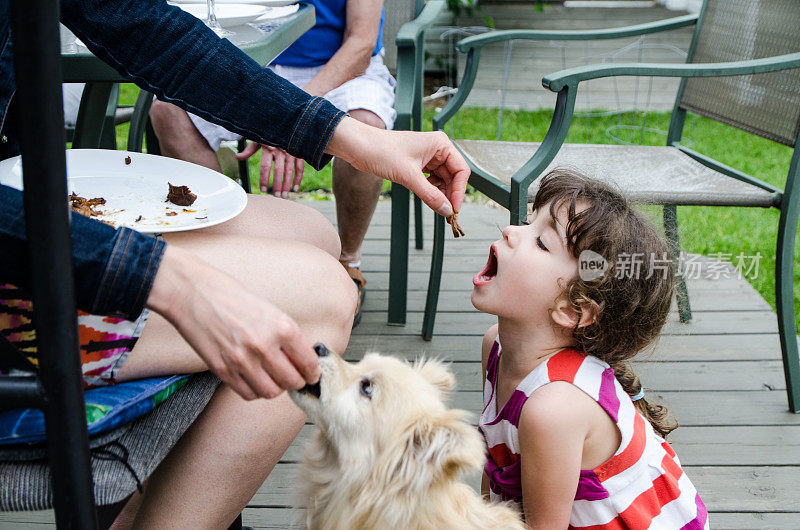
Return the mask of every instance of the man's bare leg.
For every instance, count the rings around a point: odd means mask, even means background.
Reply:
[[[336,200],[338,229],[341,240],[341,252],[340,261],[356,262],[360,260],[362,244],[377,204],[382,184],[382,179],[371,174],[359,171],[346,162],[337,158],[333,164],[333,190]],[[349,112],[352,117],[360,121],[379,128],[385,128],[383,121],[373,112],[362,109],[356,109]]]
[[[186,111],[172,104],[154,99],[150,111],[150,120],[159,142],[162,154],[166,156],[191,162],[204,166],[221,173],[221,168],[215,153],[191,121]]]

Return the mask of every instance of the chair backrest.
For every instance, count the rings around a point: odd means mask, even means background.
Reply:
[[[778,72],[748,76],[688,79],[683,83],[679,106],[688,110],[786,145],[794,146],[800,125],[800,68]],[[796,0],[706,0],[688,61],[695,63],[708,63],[747,60],[800,52],[800,2]]]
[[[400,28],[404,24],[415,19],[418,13],[419,3],[417,0],[386,0],[384,4],[385,15],[384,20],[383,42],[385,50],[384,62],[391,71],[395,73],[396,68],[397,48],[396,50],[395,39]]]

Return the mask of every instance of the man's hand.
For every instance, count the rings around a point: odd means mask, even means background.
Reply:
[[[460,210],[470,172],[469,166],[446,135],[440,132],[387,131],[369,126],[346,116],[341,120],[325,151],[342,158],[358,169],[401,184],[409,189],[437,213],[447,216]]]
[[[256,296],[236,280],[184,250],[173,246],[168,246],[164,255],[148,299],[147,306],[165,317],[179,332],[205,362],[208,368],[246,400],[275,397],[287,389],[297,389],[319,380],[319,368],[316,354],[293,320],[272,304]]]
[[[277,197],[288,198],[290,191],[298,191],[303,177],[305,165],[304,160],[296,158],[279,148],[252,142],[241,152],[235,156],[240,160],[245,160],[257,152],[260,146],[262,153],[260,172],[260,188],[262,193],[266,193],[270,184],[270,175],[272,171],[273,181],[273,194]]]

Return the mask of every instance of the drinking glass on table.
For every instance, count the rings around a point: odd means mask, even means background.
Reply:
[[[218,21],[216,17],[215,10],[215,0],[207,0],[208,14],[206,22],[205,20],[206,25],[210,28],[220,37],[229,37],[235,34],[235,33],[222,28]]]

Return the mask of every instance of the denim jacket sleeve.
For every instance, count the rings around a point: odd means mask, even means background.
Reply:
[[[252,60],[228,40],[217,37],[201,20],[162,0],[61,0],[62,20],[89,48],[93,53],[140,86],[158,97],[255,141],[283,148],[293,155],[305,159],[318,170],[331,159],[323,153],[336,126],[344,114],[322,98],[314,98]]]
[[[110,226],[75,213],[71,213],[71,227],[72,255],[78,308],[94,314],[123,317],[129,320],[137,319],[144,306],[166,245],[164,241],[143,235],[127,228],[114,229]],[[7,282],[29,291],[31,286],[26,243],[24,213],[22,192],[0,184],[0,273],[0,283]]]

